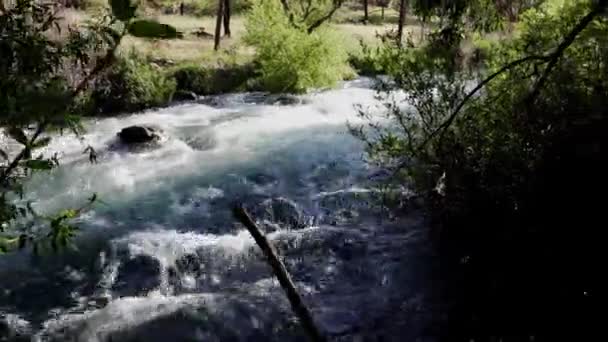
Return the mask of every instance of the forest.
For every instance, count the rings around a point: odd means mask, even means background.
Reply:
[[[605,204],[608,127],[608,0],[0,0],[0,341],[591,341],[600,332],[601,208]]]

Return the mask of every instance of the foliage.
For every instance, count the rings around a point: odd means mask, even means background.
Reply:
[[[309,34],[304,27],[294,27],[283,10],[278,0],[255,2],[251,11],[247,16],[245,41],[256,48],[256,60],[260,74],[259,81],[264,89],[273,92],[304,92],[312,88],[333,86],[348,73],[347,56],[336,35],[328,29],[322,28]]]
[[[220,94],[228,92],[247,90],[250,86],[246,83],[253,77],[253,69],[251,65],[245,65],[231,64],[220,67],[208,67],[198,64],[187,64],[185,65],[179,65],[169,71],[169,75],[175,79],[177,86],[177,91],[192,92],[199,95],[207,95]]]
[[[534,336],[540,339],[555,330],[555,325],[576,327],[577,336],[583,336],[589,331],[581,325],[593,322],[586,296],[599,290],[596,276],[602,247],[598,243],[602,209],[596,201],[607,187],[602,152],[606,147],[608,83],[608,36],[607,1],[549,1],[522,14],[513,39],[493,47],[481,69],[473,71],[459,69],[448,47],[441,54],[433,42],[421,48],[393,52],[393,58],[384,60],[386,70],[393,76],[394,86],[403,91],[408,106],[403,106],[399,99],[387,102],[388,127],[375,120],[367,127],[354,127],[352,131],[366,141],[370,159],[390,170],[395,182],[407,182],[425,196],[430,205],[452,304],[449,319],[450,339],[488,339],[504,336]],[[494,76],[476,95],[468,96],[474,85],[490,75]],[[583,307],[580,317],[572,318],[571,311]],[[594,19],[577,31],[591,14]]]
[[[384,50],[382,46],[372,47],[361,40],[360,43],[361,51],[349,54],[349,64],[356,70],[359,75],[370,76],[385,74],[384,65],[381,60],[381,54]]]
[[[169,25],[165,24],[161,24],[155,21],[151,20],[142,19],[134,21],[129,25],[128,30],[129,34],[135,37],[144,38],[161,38],[168,39],[177,38],[181,36],[176,29]]]
[[[176,83],[171,77],[167,77],[164,72],[150,64],[143,58],[133,51],[125,56],[119,56],[111,69],[95,81],[90,97],[93,107],[100,113],[108,114],[123,111],[135,111],[165,105],[169,103],[176,89]]]
[[[24,178],[35,172],[47,172],[60,163],[56,156],[46,158],[41,151],[50,143],[52,138],[47,133],[56,130],[62,131],[67,128],[78,135],[82,129],[79,120],[83,92],[95,78],[114,62],[114,54],[124,35],[139,23],[136,17],[136,6],[127,0],[109,0],[111,12],[79,28],[69,27],[65,39],[54,38],[61,29],[56,5],[32,0],[21,0],[0,11],[0,125],[11,144],[0,147],[0,253],[16,248],[32,247],[36,253],[47,241],[53,249],[66,246],[76,229],[69,221],[96,201],[96,195],[81,209],[68,209],[56,215],[44,216],[36,213],[31,203],[24,203]],[[150,31],[158,32],[161,27],[165,33],[172,30],[154,22],[148,22],[145,36],[159,38],[168,34],[152,35]]]

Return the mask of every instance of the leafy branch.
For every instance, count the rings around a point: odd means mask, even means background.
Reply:
[[[0,158],[8,163],[0,168],[0,225],[0,249],[5,252],[8,246],[16,246],[23,248],[27,242],[33,242],[35,237],[21,234],[18,238],[4,235],[9,223],[14,221],[21,215],[24,219],[29,215],[40,218],[34,211],[29,203],[26,207],[19,207],[9,202],[6,195],[11,192],[23,197],[22,177],[27,175],[29,171],[51,170],[58,163],[56,156],[50,159],[43,159],[42,155],[32,160],[32,151],[49,145],[51,137],[41,137],[51,125],[60,123],[60,127],[66,123],[78,134],[73,115],[68,115],[59,123],[56,118],[60,115],[69,111],[77,97],[83,93],[95,78],[112,66],[117,51],[123,38],[127,35],[143,38],[155,38],[168,39],[177,38],[182,35],[171,26],[151,20],[137,18],[137,5],[130,0],[109,0],[111,15],[103,18],[99,26],[91,25],[88,30],[102,40],[108,47],[95,64],[73,88],[65,91],[47,104],[52,108],[44,116],[34,111],[42,109],[26,109],[24,113],[36,119],[37,127],[33,134],[29,137],[22,128],[27,122],[7,120],[5,133],[23,147],[11,160],[7,152],[0,148]],[[34,39],[39,38],[37,47],[50,56],[42,61],[46,74],[39,76],[46,82],[45,76],[54,80],[60,78],[54,72],[68,57],[87,65],[92,52],[87,50],[86,38],[77,31],[70,30],[76,39],[61,46],[45,38],[44,32],[55,25],[58,20],[50,5],[39,5],[32,0],[0,13],[0,21],[2,32],[10,37],[12,32],[19,30],[32,33],[20,39]],[[57,245],[65,246],[77,228],[66,222],[75,217],[95,202],[98,196],[94,195],[85,206],[77,209],[66,209],[55,217],[46,217],[51,229],[47,237],[51,239],[54,250]],[[15,75],[10,75],[10,71],[28,67],[24,60],[28,55],[27,51],[19,51],[5,60],[2,66],[9,74],[1,87],[17,89],[16,93],[2,94],[2,104],[8,104],[7,109],[10,115],[15,108],[13,98],[20,95],[21,87],[27,87],[27,82],[18,82],[22,76],[18,71]],[[34,13],[41,13],[28,22],[21,20],[22,12],[35,9]],[[49,87],[41,90],[53,93],[54,89],[52,81]],[[17,44],[24,46],[18,37],[13,36]],[[10,50],[12,41],[6,43]],[[116,25],[123,27],[119,30],[115,29]],[[15,21],[19,26],[15,27]]]
[[[529,56],[510,62],[486,78],[470,91],[465,96],[455,108],[448,118],[432,132],[427,137],[419,147],[420,151],[432,140],[438,135],[441,142],[445,133],[455,120],[463,108],[474,95],[499,75],[520,65],[532,61],[537,61],[546,62],[547,64],[541,76],[535,84],[525,102],[530,105],[533,104],[540,91],[545,84],[550,74],[568,47],[575,41],[577,36],[600,14],[605,10],[608,5],[608,0],[599,0],[591,11],[581,19],[578,23],[566,36],[553,52],[545,55],[537,55]]]

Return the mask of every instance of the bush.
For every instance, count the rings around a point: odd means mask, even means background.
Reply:
[[[220,94],[230,92],[247,90],[249,86],[247,82],[253,78],[253,67],[250,65],[240,65],[234,64],[223,67],[214,68],[210,68],[195,64],[188,64],[175,67],[169,74],[175,79],[178,91],[193,92],[199,95],[209,95]]]
[[[293,27],[284,13],[278,0],[256,1],[246,19],[247,32],[244,39],[249,44],[256,48],[256,62],[259,67],[259,84],[266,90],[272,92],[288,92],[301,93],[313,88],[328,87],[334,86],[348,74],[350,69],[347,63],[348,56],[337,36],[327,28],[320,28],[309,35],[304,28]]]
[[[170,102],[176,89],[176,84],[175,80],[167,76],[160,70],[147,63],[140,57],[133,52],[125,56],[121,56],[112,68],[102,77],[96,80],[91,96],[91,100],[98,113],[109,114],[124,111],[128,112],[141,110],[147,108],[166,105]]]
[[[356,71],[359,75],[370,76],[380,75],[385,73],[384,67],[384,63],[382,63],[382,47],[371,47],[362,41],[360,41],[361,50],[356,53],[350,53],[348,59],[349,63]]]

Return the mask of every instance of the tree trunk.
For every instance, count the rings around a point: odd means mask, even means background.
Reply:
[[[400,0],[400,5],[399,16],[398,27],[397,38],[396,36],[398,46],[400,47],[402,46],[403,32],[403,28],[405,24],[406,15],[407,7],[407,0]]]
[[[383,22],[385,18],[385,8],[383,5],[381,8],[381,18]]]
[[[424,39],[425,27],[426,19],[424,18],[422,18],[420,25],[420,41],[421,43]]]
[[[230,25],[231,15],[231,9],[230,0],[225,0],[224,5],[224,15],[223,19],[224,23],[224,35],[228,37],[232,36],[231,35]]]
[[[184,2],[182,1],[179,6],[179,12],[182,17],[184,14]]]
[[[218,50],[220,45],[221,35],[222,18],[223,16],[224,11],[223,7],[224,3],[225,0],[218,0],[218,5],[217,16],[215,32],[215,39],[214,50]]]
[[[363,0],[364,12],[364,24],[367,24],[369,20],[369,14],[368,10],[369,0]]]

